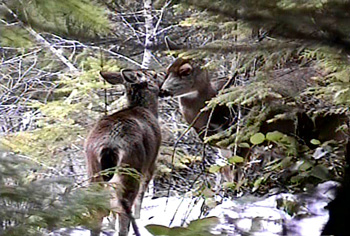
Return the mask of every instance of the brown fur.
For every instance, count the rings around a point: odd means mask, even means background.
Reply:
[[[112,210],[119,214],[119,236],[127,235],[130,222],[130,218],[129,213],[134,205],[137,208],[135,214],[139,216],[142,198],[153,175],[155,168],[155,163],[161,141],[161,133],[157,118],[158,96],[158,85],[148,82],[149,83],[135,81],[134,83],[126,82],[127,92],[128,107],[111,115],[105,116],[99,120],[91,131],[86,141],[85,147],[87,163],[88,175],[92,182],[107,182],[113,191],[111,203]],[[141,180],[139,180],[129,174],[112,173],[107,175],[100,175],[100,172],[113,167],[126,167],[135,169],[140,174]],[[98,224],[92,232],[93,235],[98,235],[104,214],[102,212],[98,217]],[[120,79],[118,76],[124,76],[125,75],[103,73],[102,75],[110,82],[114,77],[118,78],[118,84]],[[126,76],[134,76],[132,73]]]
[[[219,131],[228,128],[234,121],[234,116],[229,108],[225,106],[217,106],[214,110],[212,116],[210,111],[202,112],[200,116],[194,121],[197,116],[206,105],[206,102],[210,100],[217,95],[218,91],[209,79],[208,72],[200,68],[200,66],[195,64],[188,60],[178,58],[168,69],[166,78],[162,86],[162,93],[168,95],[175,96],[179,96],[180,110],[187,123],[192,124],[193,122],[193,127],[202,139],[203,138],[208,125],[208,129],[206,132],[207,136],[213,135]],[[192,69],[187,75],[181,75],[181,67],[187,67],[190,65]],[[207,124],[211,115],[209,125]]]

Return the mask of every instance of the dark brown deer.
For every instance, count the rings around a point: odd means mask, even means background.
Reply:
[[[158,104],[159,84],[154,81],[145,81],[140,79],[144,73],[125,70],[117,73],[109,72],[101,72],[102,77],[111,84],[123,84],[126,88],[127,107],[113,114],[105,116],[99,120],[91,131],[86,141],[85,147],[87,162],[88,175],[92,182],[97,183],[108,183],[109,186],[113,185],[111,205],[112,211],[118,213],[119,223],[119,236],[127,236],[130,223],[130,213],[133,206],[135,207],[135,218],[139,217],[143,197],[148,185],[152,178],[155,168],[155,163],[161,141],[161,133],[158,121]],[[118,172],[101,175],[101,171],[107,170],[116,167],[121,167],[132,168],[140,174],[140,180],[129,174],[123,174]],[[102,220],[105,214],[101,213],[98,220],[98,226],[90,233],[93,235],[98,235],[100,231]]]

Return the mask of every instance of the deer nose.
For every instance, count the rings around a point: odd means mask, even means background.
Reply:
[[[159,97],[164,97],[173,96],[173,94],[166,90],[162,89],[160,89],[159,93]]]

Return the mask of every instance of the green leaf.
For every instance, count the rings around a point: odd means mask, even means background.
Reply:
[[[311,172],[311,175],[322,180],[328,180],[330,179],[330,175],[328,170],[327,167],[326,167],[322,165],[318,165],[314,167]]]
[[[209,207],[209,208],[213,208],[217,206],[217,204],[215,200],[215,198],[211,197],[210,198],[206,198],[205,201],[205,205]]]
[[[173,227],[169,229],[169,234],[167,235],[172,236],[177,236],[184,235],[182,236],[189,235],[190,235],[191,231],[189,229],[182,227]]]
[[[250,148],[250,147],[249,143],[243,142],[238,145],[238,146],[242,148]]]
[[[252,192],[255,192],[260,186],[263,181],[264,179],[265,181],[264,176],[263,176],[259,178],[254,182],[254,188],[253,186]]]
[[[309,170],[312,166],[313,165],[309,162],[305,161],[299,166],[299,171],[305,171]]]
[[[291,177],[291,182],[294,183],[298,183],[305,177],[298,175],[294,176]]]
[[[209,229],[216,226],[219,222],[219,218],[214,216],[213,217],[209,217],[192,221],[190,223],[188,227],[190,229],[199,232],[203,229]]]
[[[292,163],[292,156],[288,156],[284,158],[281,162],[281,168],[285,168],[289,167]]]
[[[311,144],[315,145],[319,145],[322,143],[320,141],[316,139],[312,139],[310,142]]]
[[[230,164],[239,163],[240,163],[244,162],[244,158],[240,156],[236,155],[234,156],[229,158],[228,161]]]
[[[170,230],[170,228],[162,225],[150,224],[151,225],[146,225],[145,228],[153,235],[168,235]]]
[[[255,145],[257,145],[263,143],[265,140],[265,135],[259,132],[260,133],[257,133],[250,137],[250,142]]]
[[[274,131],[272,132],[268,132],[266,135],[266,140],[270,141],[274,141],[276,142],[282,139],[284,135],[284,134],[278,131]]]
[[[209,169],[209,172],[212,173],[218,173],[220,171],[221,167],[217,165],[211,165]]]
[[[223,185],[224,189],[234,189],[235,187],[235,183],[231,182],[224,182]]]
[[[205,197],[209,198],[214,196],[215,194],[210,188],[206,188],[202,191],[202,195]]]

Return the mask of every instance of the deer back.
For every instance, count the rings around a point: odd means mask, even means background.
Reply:
[[[101,72],[102,77],[108,82],[112,84],[124,84],[126,89],[127,107],[113,114],[102,117],[95,125],[88,136],[85,147],[87,156],[88,168],[88,173],[91,178],[102,170],[122,165],[131,167],[143,174],[150,168],[154,168],[154,164],[160,144],[161,138],[160,129],[157,118],[158,114],[158,98],[159,88],[157,83],[139,78],[142,74],[132,71],[116,72]],[[111,179],[111,175],[101,177],[97,179],[107,181]]]

